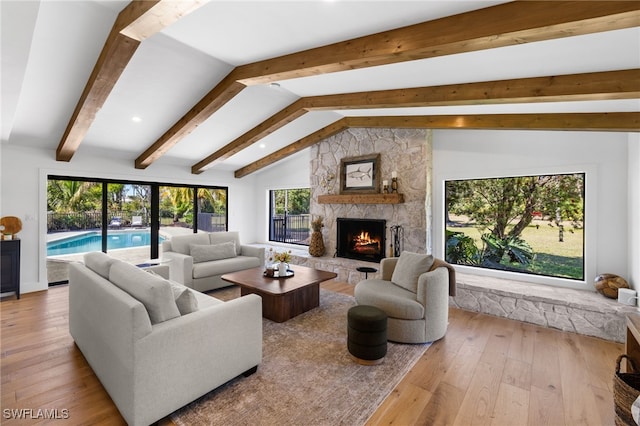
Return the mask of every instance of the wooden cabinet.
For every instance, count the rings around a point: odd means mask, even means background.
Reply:
[[[13,240],[4,240],[0,241],[0,281],[1,293],[10,292],[15,292],[17,298],[20,298],[20,239],[15,239]]]
[[[640,366],[640,314],[627,314],[627,329],[625,345],[625,353],[638,370]],[[628,362],[626,372],[631,372],[633,371]]]

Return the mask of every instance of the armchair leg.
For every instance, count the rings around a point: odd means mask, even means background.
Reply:
[[[253,374],[257,372],[258,365],[257,367],[257,365],[242,373],[244,377],[248,377]]]

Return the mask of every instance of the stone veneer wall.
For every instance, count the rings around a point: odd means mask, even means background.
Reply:
[[[624,343],[626,334],[626,314],[639,312],[636,307],[620,304],[616,300],[607,298],[593,291],[569,289],[521,282],[517,281],[457,273],[457,296],[450,298],[450,305],[461,309],[489,314],[530,323],[538,325]]]
[[[427,175],[431,169],[431,154],[427,140],[431,135],[430,131],[422,129],[397,129],[351,128],[330,137],[311,147],[311,157],[310,178],[311,194],[310,211],[313,216],[322,216],[324,220],[323,236],[326,249],[326,256],[332,256],[336,251],[336,219],[340,217],[352,218],[385,219],[387,227],[386,240],[386,252],[388,257],[391,238],[390,228],[395,225],[402,225],[404,232],[404,250],[425,253],[427,246],[426,217]],[[399,192],[404,195],[405,202],[401,204],[317,204],[318,195],[331,194],[339,194],[340,184],[339,180],[341,159],[378,153],[381,157],[381,180],[391,180],[391,171],[397,171]],[[328,181],[327,177],[331,174],[336,178]]]

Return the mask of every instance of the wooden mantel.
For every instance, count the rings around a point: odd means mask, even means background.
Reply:
[[[319,195],[317,202],[321,204],[395,204],[404,203],[404,195],[397,193],[385,194],[379,193],[381,194],[352,194],[330,195]]]

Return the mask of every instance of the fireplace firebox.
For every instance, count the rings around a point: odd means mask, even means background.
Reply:
[[[337,218],[337,256],[340,257],[373,262],[378,262],[385,257],[385,246],[386,220]]]

